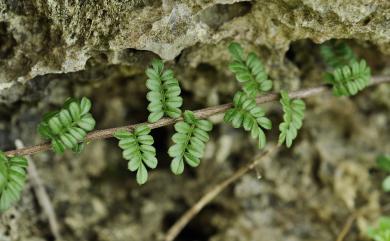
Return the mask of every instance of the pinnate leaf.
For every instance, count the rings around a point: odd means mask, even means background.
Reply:
[[[91,102],[88,98],[84,97],[81,100],[70,98],[65,102],[62,109],[54,112],[50,112],[44,116],[38,127],[38,132],[42,137],[51,141],[52,149],[57,153],[62,154],[67,148],[77,153],[83,150],[84,146],[83,142],[88,132],[94,129],[96,123],[93,117],[89,112],[92,106]]]
[[[11,207],[15,203],[19,200],[25,184],[27,173],[26,169],[28,165],[27,160],[23,157],[20,156],[8,157],[2,152],[0,152],[0,212],[3,212]]]
[[[250,96],[243,92],[237,92],[233,99],[233,108],[229,109],[225,114],[224,118],[224,122],[232,124],[233,127],[238,128],[243,127],[246,131],[250,131],[252,138],[256,138],[258,141],[258,147],[263,148],[266,143],[266,138],[263,129],[271,129],[272,125],[271,121],[265,116],[265,112],[260,108],[262,107],[257,106],[254,97]]]
[[[178,175],[184,172],[184,162],[188,164],[189,166],[194,167],[198,166],[200,164],[200,160],[204,153],[205,145],[209,138],[208,132],[212,131],[212,123],[207,120],[203,120],[196,118],[193,112],[189,111],[184,111],[184,120],[177,123],[174,126],[176,133],[173,135],[172,140],[175,143],[169,148],[168,152],[169,156],[173,158],[171,165],[171,170],[174,174]]]
[[[305,108],[305,104],[302,100],[298,99],[292,100],[289,97],[288,93],[285,91],[281,91],[281,97],[280,102],[282,106],[284,114],[283,115],[283,122],[279,126],[280,133],[279,136],[279,144],[283,144],[285,142],[287,147],[291,147],[293,140],[297,137],[298,131],[302,126],[304,115]]]
[[[151,67],[146,70],[146,74],[148,78],[146,85],[149,90],[147,97],[149,102],[148,109],[150,113],[148,119],[148,121],[152,123],[156,122],[165,116],[173,118],[178,118],[181,114],[180,106],[181,108],[183,100],[180,94],[181,92],[178,80],[175,79],[173,71],[169,69],[164,70],[164,65],[162,61],[156,59],[152,61]]]
[[[148,176],[148,171],[146,166],[154,170],[157,167],[158,161],[156,157],[156,150],[153,146],[154,140],[150,134],[151,130],[147,125],[139,125],[132,132],[124,130],[119,130],[114,133],[114,137],[119,140],[119,147],[123,150],[122,155],[124,159],[128,160],[128,169],[131,171],[137,171],[136,176],[136,180],[139,185],[146,183]]]
[[[256,54],[252,52],[248,54],[247,58],[245,60],[242,47],[237,43],[231,43],[229,47],[229,51],[232,57],[232,61],[229,66],[229,68],[235,75],[237,80],[242,84],[243,90],[247,95],[251,96],[255,96],[259,93],[262,93],[268,91],[272,88],[272,82],[268,78],[267,74],[263,65],[261,61]]]

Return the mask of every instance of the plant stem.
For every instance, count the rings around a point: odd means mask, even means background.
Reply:
[[[149,123],[147,122],[118,127],[112,128],[93,131],[88,134],[85,139],[86,142],[100,139],[104,139],[113,137],[113,133],[119,130],[134,130],[137,126],[142,125],[148,125],[152,129],[160,128],[161,127],[171,125],[184,119],[180,117],[178,118],[163,118],[158,121],[154,123]],[[51,148],[50,143],[42,143],[40,144],[23,148],[22,149],[12,150],[5,152],[6,156],[23,155],[29,155],[41,152],[50,150]],[[222,113],[232,107],[232,103],[224,104],[194,111],[194,113],[197,118],[204,119],[212,116],[218,114]],[[290,98],[299,98],[299,99],[317,95],[328,90],[330,86],[322,85],[321,86],[313,87],[300,90],[288,93]],[[259,104],[275,101],[279,99],[279,93],[273,93],[269,94],[263,95],[256,98],[256,103]],[[384,83],[390,83],[390,76],[373,76],[370,86],[378,85]]]

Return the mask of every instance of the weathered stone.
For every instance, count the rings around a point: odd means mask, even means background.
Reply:
[[[300,1],[296,0],[250,1],[221,0],[207,1],[161,1],[132,0],[124,1],[83,1],[79,0],[65,1],[53,1],[35,0],[27,1],[1,0],[0,5],[0,36],[1,46],[0,75],[1,89],[5,89],[19,82],[23,83],[36,76],[52,73],[67,73],[84,69],[88,59],[102,53],[117,56],[128,49],[132,49],[152,51],[164,59],[171,60],[178,56],[184,49],[199,44],[208,44],[215,45],[222,40],[237,40],[264,47],[283,55],[292,41],[309,38],[318,43],[331,38],[345,38],[369,41],[379,46],[384,53],[390,54],[390,3],[386,1],[363,0],[359,1],[332,1],[310,0]],[[125,59],[118,60],[114,57],[109,59],[107,64],[118,63],[126,63]]]

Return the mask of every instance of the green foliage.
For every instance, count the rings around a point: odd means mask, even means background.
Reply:
[[[320,50],[321,55],[325,63],[332,68],[336,68],[341,67],[345,65],[348,65],[353,62],[357,62],[356,57],[352,49],[345,42],[332,40],[321,45]]]
[[[146,125],[142,125],[135,128],[133,132],[123,130],[117,131],[114,135],[119,141],[119,147],[123,149],[122,155],[124,159],[129,161],[128,164],[128,169],[131,171],[137,171],[136,178],[137,183],[141,185],[147,181],[148,177],[148,172],[146,166],[152,169],[156,168],[158,161],[156,157],[156,151],[153,145],[154,141],[153,137],[149,134],[152,130]]]
[[[180,107],[182,106],[183,100],[180,96],[181,91],[178,80],[174,76],[173,70],[168,69],[164,71],[164,63],[160,60],[152,60],[152,67],[146,70],[146,74],[149,78],[146,84],[148,89],[150,90],[147,95],[147,98],[150,102],[148,109],[150,112],[148,119],[149,122],[155,122],[162,118],[164,114],[172,118],[176,118],[180,116],[181,112]]]
[[[384,171],[389,172],[390,172],[390,155],[381,155],[377,157],[376,161],[379,168]]]
[[[382,182],[382,187],[383,191],[388,192],[390,192],[390,176],[387,176]]]
[[[16,156],[12,157],[8,157],[2,152],[0,152],[0,212],[2,212],[9,208],[12,205],[19,200],[22,191],[25,183],[27,172],[26,174],[26,169],[28,165],[27,161],[24,157]]]
[[[212,129],[212,124],[210,121],[197,119],[194,114],[190,111],[184,111],[184,121],[179,122],[174,125],[176,132],[173,136],[172,139],[175,144],[169,148],[168,152],[169,156],[173,158],[171,165],[171,169],[174,174],[178,175],[184,172],[184,160],[189,166],[195,167],[199,165],[204,152],[206,142],[210,139],[208,134]]]
[[[76,152],[80,152],[84,146],[83,141],[88,131],[93,130],[96,122],[89,112],[91,108],[91,102],[88,98],[84,97],[80,100],[76,99],[68,99],[61,110],[52,112],[46,114],[38,127],[38,132],[43,138],[51,140],[52,147],[55,152],[60,154],[64,152],[65,149],[70,149]]]
[[[370,78],[370,69],[364,60],[358,61],[354,53],[350,47],[344,42],[336,41],[332,40],[325,43],[320,47],[321,54],[323,58],[327,65],[333,68],[332,72],[326,73],[325,78],[326,82],[333,85],[333,91],[334,95],[339,96],[349,96],[354,95],[363,89],[368,85]]]
[[[336,68],[333,72],[325,74],[325,78],[326,82],[333,85],[333,91],[334,95],[339,96],[346,96],[355,95],[359,91],[365,88],[368,84],[371,76],[370,72],[370,68],[369,68],[364,60],[359,61],[361,62],[353,62],[348,65]]]
[[[265,113],[262,108],[257,106],[255,99],[240,91],[235,94],[233,101],[233,108],[229,109],[225,114],[224,119],[225,122],[230,123],[236,128],[243,126],[246,131],[250,131],[252,138],[258,138],[258,147],[263,148],[266,143],[266,139],[264,131],[263,132],[262,128],[270,130],[272,128],[272,124],[270,120],[266,116],[265,118]]]
[[[279,138],[279,145],[286,141],[286,146],[289,147],[291,146],[293,141],[297,136],[297,132],[302,126],[304,116],[305,106],[305,102],[299,99],[291,100],[289,97],[287,92],[281,91],[281,98],[280,102],[282,106],[284,114],[283,117],[283,122],[279,126],[280,133]]]
[[[377,157],[376,162],[379,168],[384,171],[386,172],[390,172],[390,155],[381,155]],[[382,189],[386,192],[390,192],[390,176],[387,176],[382,182]]]
[[[368,232],[369,237],[371,238],[375,241],[390,241],[390,217],[381,217],[379,221],[379,223],[378,227],[369,229]]]
[[[255,95],[262,92],[269,91],[272,87],[272,82],[268,78],[267,74],[261,61],[256,54],[252,52],[248,54],[247,58],[244,59],[243,55],[243,50],[241,46],[237,43],[231,43],[229,46],[229,50],[231,54],[232,58],[232,62],[229,66],[229,68],[235,75],[237,80],[242,83],[244,92],[251,96],[257,96]]]

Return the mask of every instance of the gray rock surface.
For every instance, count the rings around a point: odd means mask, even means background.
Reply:
[[[229,41],[233,39],[250,43],[257,46],[262,46],[283,55],[291,42],[301,39],[310,39],[317,43],[333,38],[345,38],[371,42],[379,47],[383,53],[390,53],[390,2],[385,0],[334,1],[312,0],[300,1],[296,0],[248,1],[231,0],[197,1],[190,0],[180,1],[165,0],[161,1],[141,0],[114,1],[86,1],[82,0],[62,1],[28,0],[30,1],[2,0],[0,4],[0,39],[1,43],[0,56],[0,89],[5,89],[19,82],[23,83],[39,75],[74,72],[85,69],[87,60],[102,53],[107,56],[107,64],[128,63],[122,54],[130,49],[151,51],[166,60],[174,60],[184,49],[195,46],[219,45],[221,41]]]

